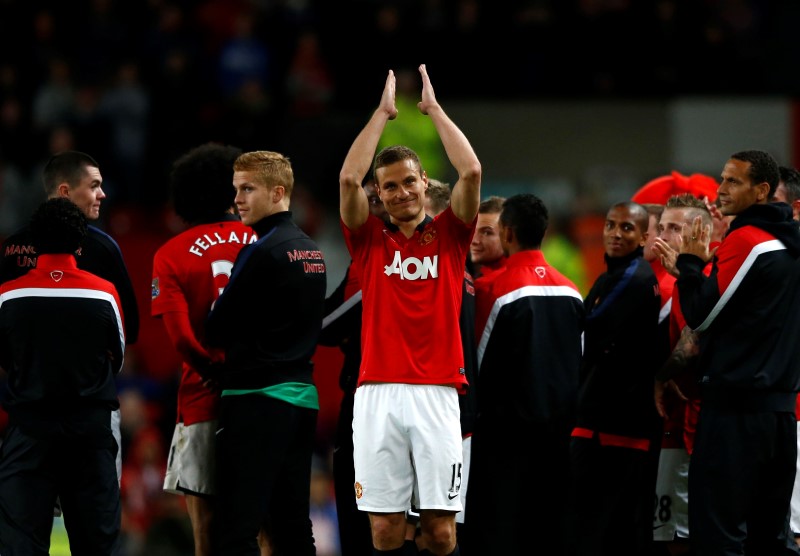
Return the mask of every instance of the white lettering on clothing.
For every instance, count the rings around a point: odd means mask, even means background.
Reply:
[[[202,257],[209,248],[215,245],[229,243],[247,244],[257,241],[257,237],[253,234],[248,241],[248,233],[244,231],[242,239],[240,239],[235,230],[232,230],[227,240],[223,239],[217,232],[212,233],[215,239],[213,239],[204,233],[202,237],[198,237],[190,247],[189,252],[197,256]]]
[[[399,251],[395,251],[394,258],[392,264],[385,266],[385,275],[390,276],[393,274],[399,274],[401,279],[415,280],[419,279],[438,278],[438,255],[434,255],[432,260],[429,256],[425,256],[422,261],[415,257],[410,257],[403,259]]]

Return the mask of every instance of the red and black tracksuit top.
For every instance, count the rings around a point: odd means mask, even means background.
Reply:
[[[37,265],[23,276],[0,285],[0,364],[8,374],[8,390],[5,405],[12,421],[35,417],[40,411],[65,407],[88,406],[115,409],[119,407],[115,379],[122,366],[125,346],[125,334],[120,300],[113,284],[91,273],[78,269],[74,256],[70,254],[39,255]]]
[[[494,422],[526,424],[545,423],[557,419],[574,418],[578,390],[584,308],[579,291],[573,283],[548,264],[540,250],[526,250],[510,255],[503,269],[492,276],[488,292],[492,305],[478,343],[479,376],[478,381],[478,401],[479,419],[488,419]]]
[[[795,397],[800,385],[799,344],[800,330],[800,264],[797,260],[800,249],[800,232],[787,204],[778,203],[754,205],[737,215],[715,256],[711,273],[707,278],[703,272],[705,263],[696,256],[685,254],[678,256],[677,264],[680,274],[677,283],[682,311],[687,324],[700,335],[700,353],[697,367],[701,372],[702,402],[704,406],[741,411],[795,411]]]
[[[125,317],[126,344],[132,346],[138,339],[140,321],[138,307],[132,283],[119,246],[112,237],[97,227],[88,225],[87,234],[80,249],[75,254],[78,268],[87,271],[113,283],[122,303],[121,307]],[[37,255],[33,246],[29,227],[25,227],[7,238],[3,243],[0,258],[0,284],[16,278],[21,276],[37,265]]]

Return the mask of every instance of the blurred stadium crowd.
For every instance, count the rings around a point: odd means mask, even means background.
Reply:
[[[657,97],[686,94],[723,94],[731,91],[730,75],[738,75],[736,93],[787,94],[800,90],[800,76],[785,70],[800,48],[790,37],[800,8],[796,3],[768,3],[751,0],[515,0],[504,2],[473,0],[349,0],[337,3],[314,0],[150,0],[143,2],[84,0],[73,2],[0,0],[0,165],[4,168],[4,196],[17,208],[28,199],[29,181],[37,182],[37,167],[49,153],[75,144],[99,160],[116,187],[108,203],[160,206],[167,200],[164,177],[176,155],[205,140],[227,142],[248,150],[269,145],[275,150],[293,150],[301,181],[325,204],[335,205],[335,191],[328,191],[329,171],[341,161],[345,147],[333,141],[324,151],[307,140],[333,138],[343,126],[348,138],[351,112],[372,105],[365,83],[380,83],[387,68],[401,69],[425,62],[437,80],[437,92],[446,99],[472,98]],[[2,219],[4,228],[14,225],[13,219]],[[14,179],[24,191],[14,195]]]
[[[180,228],[168,210],[168,174],[172,161],[191,147],[212,139],[248,150],[268,148],[289,154],[296,169],[299,220],[311,236],[322,232],[324,215],[337,205],[336,176],[349,144],[374,102],[375,83],[381,83],[388,68],[403,69],[427,63],[442,98],[491,100],[579,97],[648,98],[729,93],[790,95],[800,92],[800,73],[785,70],[800,56],[800,43],[793,39],[800,3],[745,0],[388,0],[256,0],[38,1],[0,0],[0,238],[20,227],[43,196],[40,179],[42,166],[52,153],[71,148],[87,152],[100,162],[108,195],[100,221],[120,243],[137,289],[143,324],[139,345],[129,350],[119,388],[123,409],[125,525],[131,553],[157,554],[153,546],[175,546],[175,554],[181,553],[179,533],[188,526],[179,498],[161,493],[168,438],[174,421],[175,386],[179,368],[159,324],[149,322],[149,281],[154,248]],[[321,397],[334,398],[320,414],[320,470],[325,470],[326,447],[338,403],[336,353],[322,353],[318,367],[332,370],[320,383]]]

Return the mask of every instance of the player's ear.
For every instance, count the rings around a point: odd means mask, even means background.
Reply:
[[[500,223],[500,231],[502,239],[506,244],[511,244],[514,240],[514,230],[513,226],[504,226]]]
[[[763,182],[756,185],[757,191],[758,189],[757,196],[757,201],[761,202],[765,201],[768,197],[770,191],[770,187],[767,182]]]

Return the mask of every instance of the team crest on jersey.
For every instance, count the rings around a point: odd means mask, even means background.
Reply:
[[[355,482],[354,486],[355,490],[356,499],[361,499],[363,495],[363,489],[362,485],[358,482]]]
[[[540,277],[538,278],[544,278],[546,274],[546,270],[543,266],[538,266],[534,268],[535,273]]]
[[[159,278],[155,278],[152,280],[151,289],[151,299],[153,299],[157,298],[160,292],[159,282]]]
[[[423,231],[420,236],[418,241],[420,245],[424,246],[430,244],[436,239],[437,235],[436,229],[431,226],[427,226]]]
[[[63,277],[64,274],[63,271],[57,270],[55,271],[51,271],[50,274],[51,279],[55,281],[55,282],[59,282]]]

